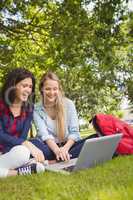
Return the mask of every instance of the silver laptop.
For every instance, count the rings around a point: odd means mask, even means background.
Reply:
[[[115,135],[105,136],[86,140],[83,146],[78,158],[72,159],[69,161],[64,162],[60,162],[55,164],[48,165],[45,170],[56,171],[56,172],[64,170],[69,171],[76,171],[82,169],[93,167],[108,160],[112,159],[112,157],[115,151],[122,136],[122,134],[117,134]]]

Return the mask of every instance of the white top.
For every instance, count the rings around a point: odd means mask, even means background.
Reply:
[[[44,141],[48,139],[53,139],[57,144],[59,141],[57,137],[56,120],[52,120],[48,115],[42,103],[40,102],[35,105],[34,114],[34,121],[37,131],[37,136],[43,140]],[[78,122],[78,118],[76,110],[74,103],[70,99],[66,98],[64,98],[65,114],[65,141],[67,141],[69,139],[74,139],[72,140],[77,141],[80,139],[79,126]]]

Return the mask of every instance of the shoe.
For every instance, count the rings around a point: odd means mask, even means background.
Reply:
[[[34,173],[38,173],[46,171],[45,170],[45,169],[44,165],[38,162],[37,163],[33,163],[28,165],[17,168],[18,175],[30,175]]]

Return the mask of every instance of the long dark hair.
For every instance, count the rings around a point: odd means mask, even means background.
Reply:
[[[29,97],[30,101],[32,102],[29,102],[33,104],[35,100],[35,80],[34,76],[31,72],[24,68],[17,68],[10,71],[9,71],[5,78],[5,79],[1,92],[1,97],[6,105],[10,106],[14,101],[16,97],[16,87],[15,89],[16,84],[25,79],[26,78],[31,78],[32,80],[33,87],[32,88],[32,93]]]

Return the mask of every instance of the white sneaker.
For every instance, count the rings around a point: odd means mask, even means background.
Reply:
[[[45,171],[45,167],[42,163],[38,162],[36,164],[36,169],[37,173],[44,172]]]
[[[30,175],[34,173],[38,173],[46,171],[45,170],[45,168],[43,164],[38,162],[30,164],[17,168],[18,174],[19,175]]]

